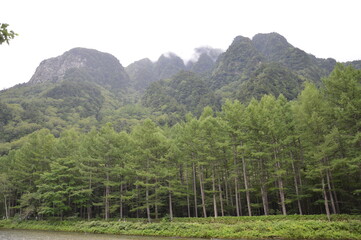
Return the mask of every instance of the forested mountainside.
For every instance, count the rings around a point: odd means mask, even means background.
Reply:
[[[210,79],[210,86],[218,92],[221,96],[227,93],[226,96],[230,95],[234,98],[241,100],[250,100],[251,97],[260,98],[265,93],[273,94],[277,96],[281,93],[291,99],[296,97],[304,82],[308,81],[320,84],[321,78],[327,76],[332,70],[337,62],[333,59],[319,59],[289,44],[284,37],[276,33],[258,34],[251,39],[240,36],[236,37],[231,45],[228,49],[218,60],[215,68]],[[269,79],[274,79],[271,81],[255,81],[255,76],[262,70],[262,78]],[[292,89],[297,88],[292,94],[283,85],[292,85]],[[295,80],[288,82],[290,73],[297,78],[303,81]],[[250,87],[243,86],[252,85],[251,91],[244,91]],[[281,72],[285,74],[278,74]],[[271,68],[265,71],[263,70]]]
[[[168,79],[181,71],[190,71],[199,74],[200,76],[204,76],[208,74],[212,71],[216,61],[218,57],[222,52],[222,50],[209,47],[200,47],[195,49],[194,58],[192,59],[185,65],[184,61],[173,53],[169,53],[161,55],[157,61],[153,62],[146,58],[135,62],[126,67],[125,69],[129,76],[135,89],[138,91],[143,91],[153,82],[164,79]]]
[[[0,92],[1,113],[3,117],[0,129],[1,137],[0,146],[6,145],[5,149],[9,149],[9,143],[32,132],[45,127],[58,136],[62,130],[71,127],[85,129],[111,122],[123,127],[129,128],[146,116],[161,124],[172,125],[183,119],[189,111],[198,117],[207,104],[217,111],[226,99],[236,99],[247,104],[252,98],[260,99],[264,94],[271,94],[277,97],[281,94],[289,100],[295,99],[307,81],[320,86],[322,77],[327,77],[337,62],[333,59],[319,59],[293,46],[282,36],[276,33],[256,34],[252,39],[240,36],[236,37],[226,52],[208,47],[196,48],[194,58],[186,63],[173,53],[162,54],[156,62],[145,59],[137,61],[124,68],[114,56],[91,49],[77,48],[67,51],[63,55],[42,61],[29,82]],[[345,64],[360,67],[359,60]]]
[[[291,45],[280,34],[257,34],[253,39],[238,36],[225,52],[209,48],[198,50],[196,59],[187,63],[174,54],[163,54],[155,63],[145,58],[124,68],[114,56],[94,50],[79,48],[73,49],[58,57],[43,61],[29,82],[0,92],[0,214],[6,217],[17,215],[24,217],[70,216],[86,218],[101,217],[139,217],[156,218],[167,215],[186,216],[250,215],[277,214],[361,213],[361,197],[361,151],[360,127],[361,123],[361,71],[354,68],[359,66],[359,61],[341,64],[332,59],[319,59]]]
[[[169,79],[158,81],[150,86],[142,97],[142,102],[145,107],[150,107],[155,111],[162,112],[168,114],[176,113],[180,116],[184,116],[186,113],[191,112],[197,115],[200,115],[204,107],[208,106],[212,106],[219,108],[219,104],[214,93],[205,80],[194,72],[182,71]]]

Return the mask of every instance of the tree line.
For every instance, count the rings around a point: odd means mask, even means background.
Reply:
[[[13,150],[0,158],[0,214],[6,218],[17,216],[22,218],[37,217],[77,217],[86,219],[99,218],[146,218],[150,221],[161,217],[192,217],[288,214],[336,214],[340,213],[361,214],[361,71],[338,64],[328,78],[323,79],[323,86],[319,88],[308,83],[295,101],[289,101],[283,96],[264,95],[260,100],[253,99],[247,104],[229,100],[223,104],[221,111],[215,113],[211,107],[205,107],[199,118],[188,114],[185,120],[171,126],[159,126],[148,118],[128,131],[116,131],[114,126],[110,124],[86,132],[70,129],[62,132],[58,138],[45,128],[27,136],[19,148]]]

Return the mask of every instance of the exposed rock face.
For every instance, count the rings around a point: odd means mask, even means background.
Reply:
[[[111,54],[100,52],[96,50],[81,48],[74,48],[60,56],[42,61],[29,82],[29,84],[35,84],[53,82],[59,82],[64,80],[75,81],[85,81],[94,82],[108,88],[119,88],[128,87],[130,83],[129,78],[124,69],[117,59],[113,56]]]

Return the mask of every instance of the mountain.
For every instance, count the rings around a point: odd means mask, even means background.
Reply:
[[[121,89],[128,88],[130,85],[129,77],[122,66],[116,58],[110,54],[91,49],[81,48],[75,48],[66,52],[60,56],[42,61],[28,83],[29,85],[53,82],[51,83],[57,83],[65,80],[72,81],[82,81],[93,82],[102,86],[108,89]]]
[[[218,89],[232,82],[237,81],[243,76],[247,76],[256,69],[258,65],[265,61],[265,57],[255,48],[252,42],[249,38],[238,36],[234,40],[230,46],[225,53],[221,54],[217,61],[210,80],[210,85],[212,89]]]
[[[206,75],[212,71],[215,65],[216,60],[218,59],[219,55],[223,53],[222,49],[217,49],[209,47],[200,47],[194,49],[194,57],[187,64],[187,70],[197,73],[201,74]]]
[[[66,128],[76,128],[87,129],[109,119],[109,115],[114,115],[114,111],[132,101],[131,83],[129,77],[120,63],[115,57],[107,53],[103,53],[96,50],[81,48],[74,48],[57,57],[45,60],[41,63],[28,83],[16,86],[0,93],[0,101],[4,109],[3,113],[5,121],[0,121],[0,143],[3,141],[8,142],[26,135],[34,131],[44,128],[50,129],[54,135],[58,135]]]
[[[350,65],[357,69],[361,69],[361,60],[357,60],[353,61],[350,61],[345,63],[345,65]]]
[[[182,70],[185,70],[185,66],[184,62],[180,57],[173,53],[169,53],[161,55],[155,64],[154,71],[158,79],[166,79],[171,77],[176,74]]]
[[[235,98],[237,98],[243,102],[246,102],[253,97],[258,98],[266,94],[271,94],[275,96],[284,95],[288,99],[295,99],[301,91],[302,89],[303,80],[301,76],[297,75],[296,73],[285,67],[277,63],[262,63],[257,69],[257,70],[252,73],[247,81],[243,81],[238,88],[237,92],[235,94]]]
[[[277,33],[271,33],[267,34],[257,34],[251,39],[240,36],[236,37],[226,52],[219,57],[209,80],[210,85],[222,98],[225,96],[247,101],[252,97],[259,98],[264,94],[273,94],[277,95],[282,94],[289,99],[295,98],[302,88],[304,82],[307,81],[313,82],[317,85],[321,84],[322,77],[328,76],[336,64],[335,59],[321,59],[307,53],[302,50],[291,45],[284,37]]]
[[[252,39],[253,44],[256,48],[267,60],[267,62],[276,62],[282,65],[291,70],[296,71],[296,73],[316,83],[320,83],[321,78],[328,75],[333,69],[336,63],[335,59],[319,59],[312,55],[307,53],[300,49],[293,46],[287,42],[286,38],[277,33],[271,33],[267,34],[259,34],[255,35]]]
[[[73,128],[88,129],[111,121],[120,129],[125,129],[147,117],[164,124],[173,124],[182,119],[186,113],[191,112],[196,115],[200,114],[205,106],[209,105],[218,110],[225,99],[238,99],[245,103],[249,102],[252,98],[260,99],[264,94],[283,95],[289,100],[297,97],[307,80],[321,86],[321,78],[329,75],[337,62],[332,58],[326,59],[317,58],[290,44],[286,38],[277,33],[256,34],[252,39],[240,36],[236,37],[226,51],[205,47],[195,49],[195,57],[185,65],[183,60],[173,53],[163,54],[154,62],[146,58],[135,62],[124,68],[115,57],[110,54],[91,49],[79,48],[71,49],[60,56],[44,60],[36,70],[29,82],[0,92],[0,150],[1,154],[1,142],[10,142],[42,128],[49,128],[57,137],[64,129]],[[360,61],[352,61],[344,64],[360,68]]]
[[[187,68],[191,71],[196,73],[205,74],[210,72],[213,68],[215,64],[215,62],[208,54],[204,53],[202,53],[196,62],[190,62],[187,64]]]
[[[155,82],[146,90],[142,99],[143,106],[149,107],[157,111],[168,113],[176,113],[183,115],[189,112],[192,112],[199,115],[208,104],[214,106],[217,102],[212,90],[211,90],[206,82],[200,76],[195,73],[187,71],[181,71],[170,79],[163,80]]]
[[[125,69],[130,78],[132,86],[134,87],[136,91],[144,92],[147,87],[153,82],[164,79],[168,79],[172,77],[180,72],[185,70],[197,73],[203,76],[209,75],[212,71],[216,61],[218,57],[222,52],[222,50],[209,47],[200,47],[195,49],[194,50],[194,57],[185,65],[183,60],[180,57],[173,53],[169,53],[163,54],[159,57],[157,61],[153,62],[147,58],[136,61],[127,66]]]
[[[152,62],[147,58],[137,61],[131,64],[124,69],[128,74],[130,78],[131,83],[135,90],[142,92],[153,82],[160,80],[169,78],[178,73],[186,69],[184,62],[180,57],[173,53],[167,53],[160,56],[156,62]]]
[[[129,76],[131,80],[132,86],[138,91],[143,91],[153,82],[157,80],[159,80],[159,76],[156,75],[154,69],[156,64],[147,58],[146,58],[135,62],[126,67],[125,69]]]

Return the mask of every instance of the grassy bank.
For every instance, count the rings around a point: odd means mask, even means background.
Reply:
[[[317,216],[271,216],[249,217],[230,217],[208,218],[177,218],[172,222],[161,221],[157,223],[145,223],[142,221],[102,221],[98,220],[94,221],[58,221],[54,220],[40,221],[26,221],[4,220],[0,221],[0,228],[25,229],[50,230],[57,231],[83,232],[136,235],[159,236],[195,237],[208,238],[274,238],[297,239],[361,239],[361,216],[335,215],[331,221],[327,221],[325,216],[319,215]]]

